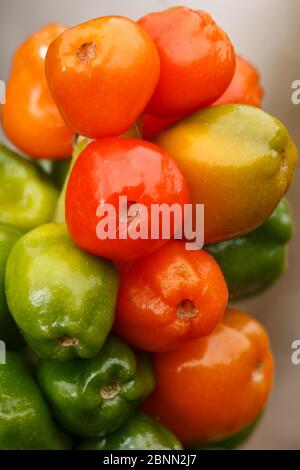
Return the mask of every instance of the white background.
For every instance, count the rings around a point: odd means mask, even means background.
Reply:
[[[296,106],[291,103],[291,83],[296,79],[300,80],[300,0],[200,0],[196,1],[180,1],[181,5],[207,10],[231,37],[237,51],[256,64],[261,71],[266,92],[265,109],[279,117],[288,127],[299,146],[300,105]],[[300,253],[299,249],[300,191],[299,171],[298,177],[290,194],[295,210],[295,216],[297,223],[297,232],[290,251],[290,267],[287,276],[267,293],[247,303],[245,307],[265,324],[270,334],[276,361],[276,380],[270,402],[261,425],[245,447],[252,449],[300,449],[300,366],[293,366],[290,361],[292,340],[300,338]],[[38,28],[51,21],[57,21],[72,25],[94,17],[111,14],[120,14],[136,19],[151,10],[162,9],[179,3],[165,0],[149,1],[135,0],[0,0],[0,79],[6,79],[13,51],[24,38]]]

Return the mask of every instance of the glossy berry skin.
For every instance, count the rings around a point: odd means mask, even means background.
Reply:
[[[63,184],[62,189],[58,201],[54,217],[54,222],[65,222],[65,204],[66,192],[70,175],[73,167],[78,157],[85,147],[90,143],[91,139],[85,138],[79,135],[74,143],[72,158],[66,175]],[[124,138],[140,138],[140,133],[139,124],[134,124],[128,131],[120,136]]]
[[[110,16],[95,19],[69,29],[54,41],[49,48],[46,58],[46,74],[52,95],[65,120],[76,133],[92,138],[97,138],[120,135],[128,129],[142,112],[152,95],[158,81],[160,66],[158,54],[154,43],[145,31],[135,22],[124,17],[116,16]]]
[[[63,363],[52,361],[41,361],[38,366],[37,373],[38,382],[44,394],[47,399],[56,418],[64,428],[77,435],[85,437],[101,437],[113,432],[127,420],[144,398],[150,394],[154,386],[154,379],[151,364],[145,353],[141,352],[135,354],[128,345],[116,337],[109,336],[101,351],[92,359],[76,359]]]
[[[235,238],[214,244],[209,245],[205,248],[217,261],[223,273],[227,283],[231,300],[239,300],[248,297],[255,296],[269,288],[274,283],[285,273],[288,262],[288,253],[287,246],[293,235],[293,219],[289,203],[287,199],[283,198],[269,219],[257,229],[242,237]]]
[[[70,237],[64,224],[51,223],[39,226],[19,239],[13,247],[6,265],[5,282],[6,294],[9,310],[28,344],[40,357],[58,361],[66,361],[78,356],[86,359],[95,356],[104,344],[113,324],[118,285],[118,275],[112,263],[84,252],[76,247]]]
[[[45,26],[27,39],[20,45],[15,54],[7,86],[6,103],[2,108],[2,125],[7,136],[13,144],[26,154],[34,158],[42,158],[54,160],[70,156],[72,152],[72,143],[74,135],[71,129],[66,125],[57,108],[49,91],[45,73],[45,58],[48,48],[52,41],[64,31],[65,27],[59,24],[52,23]]]
[[[244,313],[234,310],[229,310],[215,330],[207,337],[190,340],[174,351],[152,355],[156,380],[156,388],[143,405],[144,411],[157,418],[173,432],[185,447],[195,447],[209,442],[213,442],[234,434],[248,425],[260,414],[270,393],[273,374],[273,361],[267,334],[262,325]]]
[[[58,199],[58,193],[57,189],[51,181],[38,165],[34,162],[24,158],[10,150],[0,143],[0,224],[7,225],[23,232],[28,231],[52,219]]]
[[[205,108],[181,120],[160,134],[155,142],[175,159],[188,183],[193,204],[205,204],[205,243],[208,244],[243,235],[257,228],[270,216],[291,185],[294,177],[298,156],[298,150],[287,129],[279,120],[260,109],[252,106],[233,104]]]
[[[24,360],[16,354],[8,351],[6,355],[6,363],[0,365],[0,388],[1,402],[0,425],[0,450],[64,450],[70,448],[70,441],[59,429],[51,416],[50,411],[40,389],[32,378]]]
[[[259,72],[253,65],[238,55],[236,57],[236,66],[233,78],[228,87],[221,97],[210,106],[215,106],[223,104],[244,104],[257,107],[261,107],[264,91],[261,85]],[[143,139],[150,140],[156,137],[164,130],[169,127],[174,123],[179,120],[179,117],[167,118],[160,117],[145,113],[143,117],[142,125]]]
[[[180,347],[185,340],[209,335],[223,315],[228,301],[228,290],[220,268],[211,256],[203,250],[195,251],[186,250],[184,243],[179,241],[170,241],[154,253],[135,262],[121,267],[121,277],[114,331],[135,347],[154,352],[168,351]]]
[[[244,104],[257,107],[261,107],[262,100],[264,95],[264,91],[260,82],[260,76],[256,68],[250,63],[241,57],[236,55],[236,69],[232,81],[224,93],[213,105],[230,104]]]
[[[235,54],[231,43],[227,35],[221,30],[207,13],[199,10],[193,10],[183,7],[174,7],[161,12],[151,13],[140,19],[139,23],[149,34],[155,43],[159,53],[161,66],[160,78],[154,93],[146,109],[148,113],[164,117],[177,117],[209,105],[221,96],[231,82],[235,68]]]
[[[170,126],[174,123],[180,119],[178,118],[166,118],[155,116],[147,113],[143,115],[143,125],[142,130],[143,134],[143,138],[147,140],[150,140],[154,138],[159,135],[159,133]]]
[[[222,439],[217,439],[203,445],[196,446],[192,449],[197,450],[230,450],[238,448],[244,444],[251,436],[256,430],[261,420],[263,413],[262,411],[255,420],[245,427],[237,432],[229,435]]]
[[[133,260],[150,253],[167,242],[163,237],[161,223],[157,234],[157,239],[151,236],[151,205],[164,203],[170,206],[175,203],[179,204],[181,209],[189,200],[189,193],[187,185],[176,164],[171,157],[154,144],[137,139],[107,138],[90,143],[80,154],[74,166],[69,179],[66,196],[66,220],[70,234],[77,245],[83,249],[96,255],[115,260],[126,261]],[[145,228],[145,238],[133,239],[131,235],[133,226],[137,223]],[[130,208],[135,202],[145,205],[145,213],[136,211],[130,216]],[[110,208],[115,212],[106,214],[99,212],[105,204],[111,204]],[[119,196],[127,197],[127,207],[120,204]],[[170,238],[175,232],[171,218]],[[105,239],[106,222],[108,220],[107,233],[107,238]],[[120,238],[128,233],[127,239]],[[100,225],[102,236],[98,231]],[[175,228],[179,228],[176,221]],[[113,219],[117,222],[111,224]]]
[[[82,442],[79,448],[81,450],[160,450],[181,450],[182,448],[181,444],[171,432],[160,423],[152,418],[141,412],[136,412],[119,428],[115,432],[100,439],[88,439]]]

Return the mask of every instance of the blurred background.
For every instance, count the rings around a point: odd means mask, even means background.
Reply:
[[[0,0],[0,80],[7,80],[12,55],[16,47],[30,34],[47,23],[54,21],[72,25],[102,15],[119,14],[136,19],[152,10],[160,10],[179,4],[208,11],[231,38],[237,52],[257,66],[261,73],[265,94],[264,108],[282,120],[300,147],[300,106],[293,105],[291,99],[293,80],[300,80],[300,45],[299,41],[300,19],[300,0],[294,0],[214,0],[178,1],[158,0]],[[264,323],[270,335],[276,362],[276,374],[273,392],[261,424],[244,448],[249,449],[300,449],[300,366],[293,365],[291,361],[291,343],[296,339],[300,339],[300,251],[298,246],[300,225],[300,180],[299,171],[290,195],[295,214],[296,232],[290,248],[288,272],[284,278],[265,294],[242,305],[248,313],[252,314]],[[4,139],[0,129],[0,139]]]

